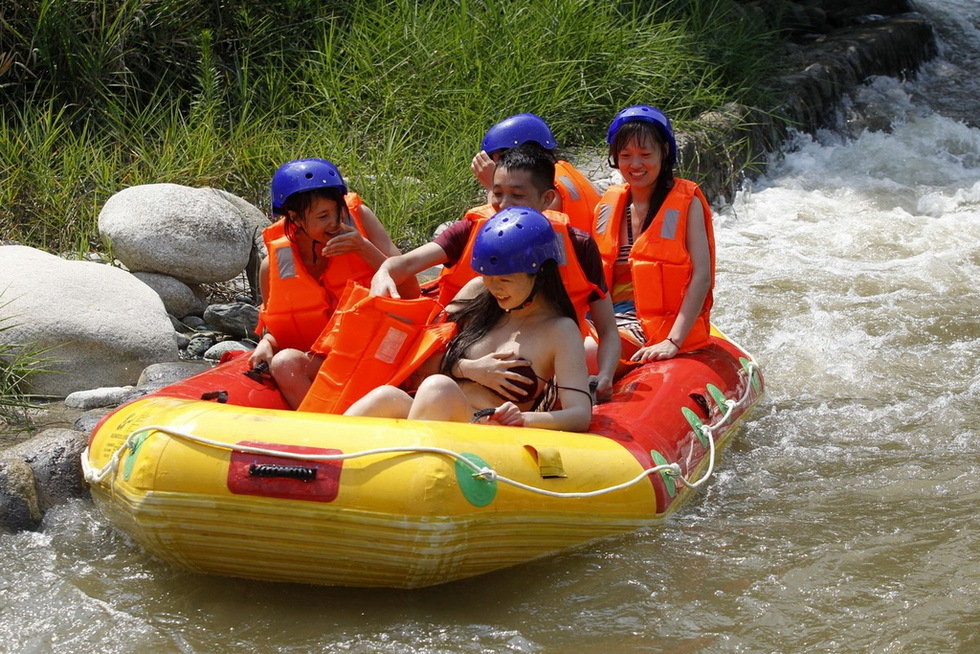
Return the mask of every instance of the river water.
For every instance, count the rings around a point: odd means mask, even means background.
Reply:
[[[349,590],[269,584],[188,574],[153,559],[108,526],[89,502],[79,501],[48,512],[42,532],[0,536],[0,651],[19,652],[544,652],[571,651],[635,652],[980,652],[980,446],[976,438],[980,416],[980,83],[980,4],[974,0],[931,0],[919,2],[942,32],[942,55],[908,83],[878,78],[842,110],[837,130],[796,138],[764,177],[752,182],[715,218],[719,260],[714,321],[754,353],[766,372],[769,392],[722,460],[717,478],[696,499],[660,525],[485,577],[420,591]]]

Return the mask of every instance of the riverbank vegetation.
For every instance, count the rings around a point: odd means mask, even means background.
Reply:
[[[96,229],[97,214],[108,196],[130,185],[161,182],[220,187],[268,210],[267,185],[272,171],[281,162],[304,155],[332,158],[404,247],[424,241],[437,223],[457,217],[475,199],[477,189],[467,167],[486,128],[509,114],[529,110],[547,118],[563,146],[600,145],[607,120],[623,105],[639,102],[661,105],[682,127],[700,112],[732,100],[756,102],[759,83],[771,65],[772,35],[743,17],[735,0],[670,0],[658,3],[598,0],[553,0],[549,3],[478,0],[365,0],[310,2],[292,0],[26,0],[0,11],[0,177],[0,230],[4,238],[56,252],[104,250]]]
[[[44,366],[46,360],[47,350],[34,344],[13,345],[0,339],[0,431],[5,426],[11,426],[15,429],[30,429],[29,411],[37,407],[35,400],[24,392],[28,381],[32,376],[46,373]],[[14,328],[16,317],[2,314],[3,310],[10,301],[3,301],[3,292],[0,288],[0,333]]]

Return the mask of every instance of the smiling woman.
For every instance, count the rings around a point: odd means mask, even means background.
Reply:
[[[677,146],[669,119],[658,108],[637,104],[620,111],[610,124],[607,135],[610,164],[621,172],[627,184],[610,186],[596,207],[594,233],[602,257],[607,286],[610,290],[623,344],[623,354],[640,363],[671,357],[702,348],[708,343],[715,260],[710,206],[695,182],[673,177],[673,168],[677,160]]]
[[[263,232],[268,254],[260,269],[260,283],[263,302],[259,327],[264,334],[250,358],[254,366],[267,365],[289,404],[294,408],[301,403],[324,357],[307,352],[335,309],[349,279],[366,285],[384,259],[400,254],[378,218],[357,194],[350,193],[340,172],[330,161],[311,158],[287,162],[278,169],[272,179],[271,201],[274,213],[283,217]],[[399,289],[407,298],[418,294],[418,285],[411,278]]]
[[[476,237],[471,260],[472,269],[482,274],[484,288],[474,299],[461,301],[462,307],[450,317],[460,325],[460,332],[451,342],[441,364],[441,373],[425,378],[414,397],[393,386],[380,386],[352,405],[345,415],[467,422],[479,416],[503,425],[582,431],[588,428],[592,413],[583,345],[574,310],[557,269],[557,262],[562,259],[561,247],[549,220],[537,211],[523,207],[508,207],[491,218]],[[486,387],[466,377],[468,366],[500,366],[505,382],[501,388]]]

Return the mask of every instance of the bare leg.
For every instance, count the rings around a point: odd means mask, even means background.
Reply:
[[[428,377],[421,383],[408,415],[410,419],[468,422],[472,417],[472,409],[469,402],[457,383],[448,376],[437,374]]]
[[[306,353],[296,349],[283,349],[275,354],[270,365],[270,371],[287,403],[293,410],[301,403],[310,387],[323,360],[322,356],[311,356]]]
[[[411,396],[394,386],[386,385],[374,389],[352,404],[343,414],[349,416],[364,416],[394,418],[408,418],[413,402]]]

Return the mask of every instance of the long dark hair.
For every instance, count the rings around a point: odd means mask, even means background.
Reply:
[[[459,332],[449,345],[441,366],[441,373],[452,376],[451,371],[458,361],[463,358],[470,347],[481,340],[497,323],[506,313],[499,305],[494,297],[485,288],[480,294],[471,299],[461,301],[462,307],[449,315],[449,319],[459,324]],[[557,264],[552,258],[543,263],[535,277],[531,292],[531,297],[542,298],[550,303],[560,315],[568,317],[577,322],[578,317],[559,274]]]
[[[647,214],[644,218],[641,231],[646,230],[661,207],[667,195],[674,185],[674,178],[672,166],[668,165],[669,157],[669,145],[664,135],[654,124],[643,121],[628,121],[616,133],[609,147],[608,161],[610,166],[618,169],[618,155],[631,141],[640,144],[651,142],[657,144],[662,154],[661,169],[655,184]]]
[[[297,221],[293,216],[305,217],[306,212],[316,198],[320,198],[332,200],[338,205],[339,221],[346,224],[351,224],[349,211],[343,194],[338,188],[332,187],[319,188],[292,194],[283,202],[282,213],[285,219],[285,234],[289,240],[294,241],[299,225]]]

